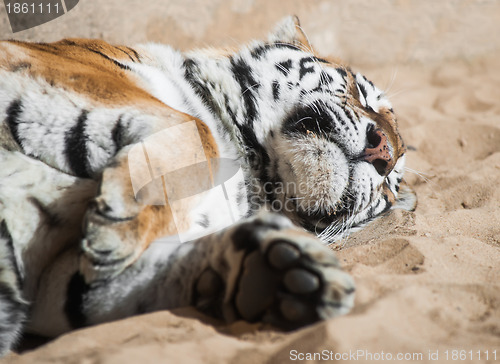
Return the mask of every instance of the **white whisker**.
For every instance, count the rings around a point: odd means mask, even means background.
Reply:
[[[388,95],[390,91],[393,86],[395,81],[397,77],[398,71],[398,67],[396,67],[393,71],[390,79],[389,82],[388,86],[386,86],[384,90],[384,94]]]
[[[261,86],[260,85],[260,83],[257,83],[248,87],[242,92],[242,96],[248,91],[254,88],[255,87]]]

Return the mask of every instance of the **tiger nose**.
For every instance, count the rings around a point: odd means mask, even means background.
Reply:
[[[372,129],[367,131],[367,145],[364,151],[363,155],[363,159],[368,162],[372,164],[379,174],[382,176],[386,175],[388,173],[389,167],[392,163],[392,158],[391,153],[386,135],[380,130]]]

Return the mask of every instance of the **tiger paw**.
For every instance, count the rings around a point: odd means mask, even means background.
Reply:
[[[103,199],[98,197],[89,206],[85,218],[83,231],[84,237],[81,242],[81,246],[82,254],[80,262],[80,271],[85,277],[87,283],[98,280],[111,278],[116,276],[133,263],[140,255],[145,248],[141,246],[141,239],[137,234],[138,216],[122,217],[115,216]]]
[[[246,248],[247,252],[243,260],[241,271],[234,293],[234,306],[240,317],[251,322],[261,321],[285,329],[292,329],[347,313],[353,305],[355,287],[352,278],[342,270],[333,252],[312,235],[291,227],[288,220],[275,215],[244,224],[233,234],[233,241],[237,246]]]

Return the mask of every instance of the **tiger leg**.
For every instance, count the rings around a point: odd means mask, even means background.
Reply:
[[[334,253],[313,236],[292,226],[291,222],[282,216],[267,214],[241,222],[217,233],[176,246],[163,242],[154,242],[137,261],[112,280],[87,283],[80,273],[76,272],[68,281],[68,297],[65,311],[70,314],[70,321],[76,326],[95,324],[141,313],[192,305],[207,314],[229,322],[241,319],[253,322],[266,322],[285,329],[294,328],[348,312],[353,303],[354,284],[351,277],[341,270]]]

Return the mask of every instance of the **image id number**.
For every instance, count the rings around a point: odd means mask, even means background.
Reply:
[[[42,14],[46,13],[49,14],[54,13],[58,14],[62,10],[57,2],[54,4],[49,3],[45,4],[25,3],[20,3],[17,2],[13,3],[6,3],[6,9],[8,14]]]

